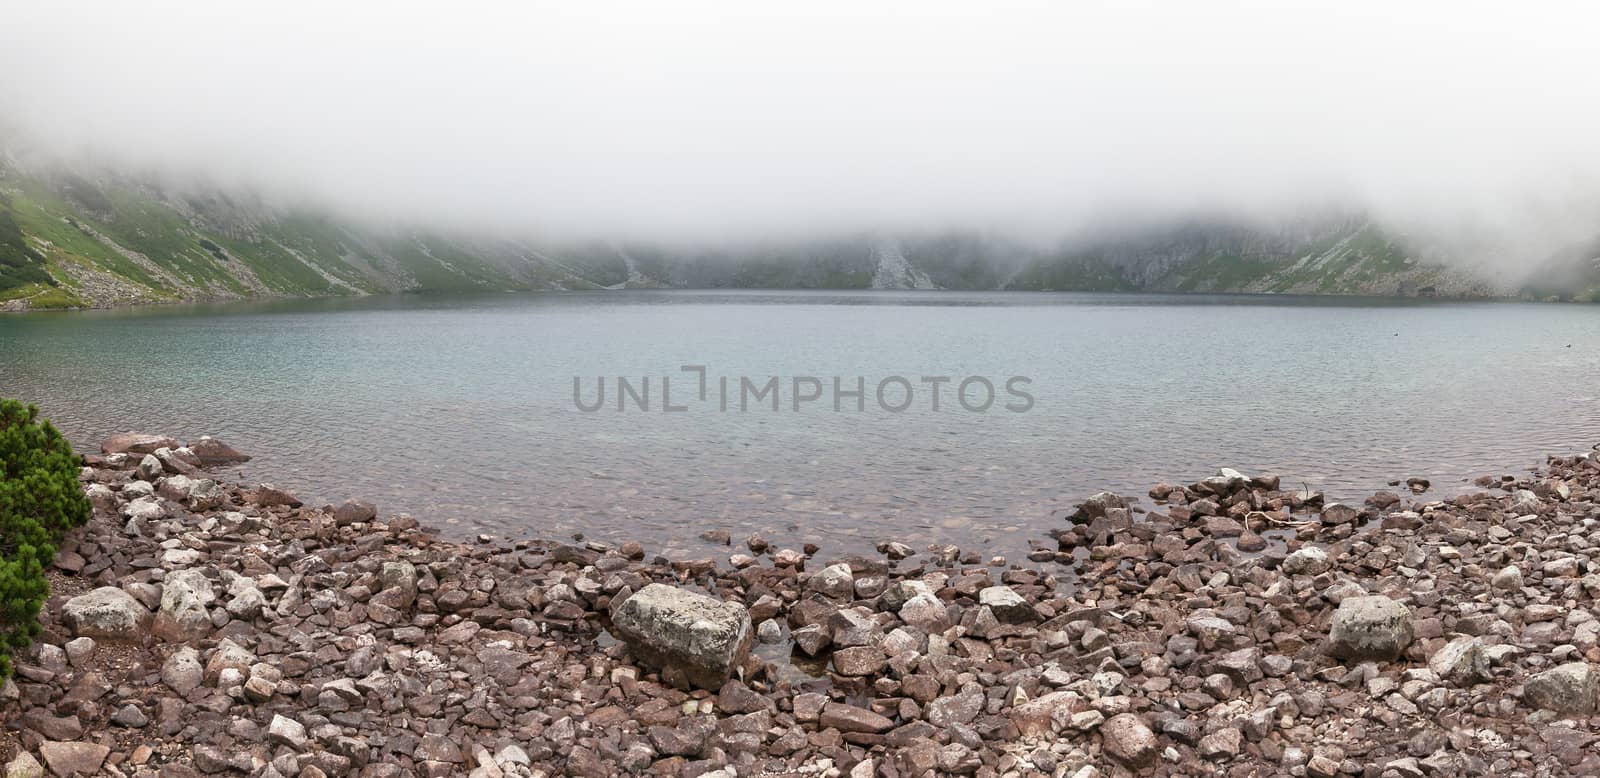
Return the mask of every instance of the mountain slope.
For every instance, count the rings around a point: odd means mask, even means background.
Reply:
[[[1224,219],[1120,230],[1043,248],[969,231],[913,235],[858,234],[822,239],[694,247],[593,241],[560,243],[492,238],[461,231],[378,228],[305,207],[283,208],[251,195],[192,186],[176,187],[112,171],[74,169],[57,163],[27,164],[0,152],[0,308],[84,307],[144,303],[480,290],[587,290],[666,287],[687,288],[900,289],[1222,292],[1480,297],[1526,295],[1592,298],[1600,286],[1600,241],[1561,253],[1527,288],[1425,251],[1368,219],[1346,215],[1261,226]]]
[[[550,261],[515,243],[422,231],[372,229],[312,211],[280,210],[221,192],[175,193],[145,182],[111,176],[94,178],[59,170],[37,172],[8,161],[0,164],[0,301],[11,307],[99,306],[138,303],[375,294],[412,290],[598,289],[582,269]]]
[[[1194,224],[1115,237],[1034,260],[1007,284],[1007,288],[1134,290],[1170,292],[1214,292],[1485,297],[1508,293],[1491,281],[1471,275],[1454,266],[1423,259],[1402,241],[1366,219],[1344,218],[1265,229],[1224,223]]]

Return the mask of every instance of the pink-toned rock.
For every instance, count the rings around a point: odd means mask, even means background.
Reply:
[[[842,703],[830,702],[823,707],[820,716],[820,725],[824,728],[832,727],[842,732],[883,733],[895,727],[893,721],[883,716],[866,709]]]
[[[1073,714],[1082,707],[1082,699],[1077,693],[1069,691],[1055,691],[1014,707],[1009,716],[1023,737],[1046,737],[1051,736],[1063,729]]]
[[[290,492],[276,487],[271,484],[260,484],[254,491],[251,496],[252,503],[260,507],[271,507],[278,506],[299,507],[303,504],[297,497]]]
[[[102,453],[109,455],[118,453],[137,454],[152,454],[157,450],[163,448],[178,448],[182,443],[170,437],[138,432],[125,432],[106,439],[101,445]]]
[[[40,752],[52,773],[58,776],[85,775],[97,775],[110,751],[109,747],[97,743],[83,742],[66,742],[46,741],[40,745]]]
[[[376,507],[372,502],[352,499],[346,501],[336,508],[334,514],[337,525],[344,526],[359,522],[372,522],[376,517]]]
[[[1133,767],[1147,766],[1155,761],[1158,749],[1157,737],[1136,714],[1124,713],[1111,718],[1100,727],[1104,751],[1120,762]]]
[[[250,461],[251,457],[242,453],[225,443],[209,436],[203,436],[193,444],[189,448],[199,460],[202,466],[208,467],[216,465]]]

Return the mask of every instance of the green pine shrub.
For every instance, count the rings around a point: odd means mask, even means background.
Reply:
[[[44,572],[55,556],[57,543],[69,529],[86,523],[92,511],[78,481],[80,462],[59,432],[47,421],[39,420],[37,408],[16,401],[0,399],[0,680],[10,675],[10,655],[26,647],[40,632],[38,614],[49,591]]]

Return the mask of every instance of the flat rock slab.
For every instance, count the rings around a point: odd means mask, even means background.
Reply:
[[[45,741],[39,750],[52,774],[66,778],[73,775],[96,776],[110,751],[108,747],[94,743]]]
[[[654,582],[626,599],[612,614],[613,629],[639,661],[660,671],[664,681],[680,687],[693,686],[714,691],[720,689],[748,655],[753,633],[748,611],[738,603],[724,602],[698,593]]]
[[[163,448],[175,448],[182,446],[180,442],[170,437],[140,432],[128,432],[114,435],[102,442],[101,451],[106,455],[119,453],[134,454],[152,454],[157,450]]]
[[[820,713],[819,722],[823,728],[834,728],[842,732],[871,733],[881,733],[889,731],[894,725],[893,721],[877,713],[860,707],[842,703],[828,702],[823,707]]]

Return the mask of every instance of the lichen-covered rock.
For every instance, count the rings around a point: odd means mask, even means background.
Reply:
[[[152,630],[158,637],[173,642],[185,642],[201,638],[210,633],[213,627],[208,608],[215,598],[211,581],[198,570],[182,570],[168,574],[164,581],[161,599]]]
[[[839,563],[827,567],[813,574],[808,580],[806,586],[807,590],[819,593],[834,599],[847,599],[854,594],[854,578],[849,564]]]
[[[1392,660],[1398,657],[1412,641],[1414,634],[1410,611],[1404,604],[1383,596],[1346,597],[1335,612],[1327,648],[1328,653],[1337,658],[1351,660]]]
[[[638,660],[661,671],[663,680],[676,685],[718,690],[747,657],[752,638],[752,626],[746,609],[738,603],[725,602],[697,593],[658,583],[651,583],[618,605],[612,617],[613,627]]]
[[[1038,621],[1038,614],[1035,608],[1008,586],[985,587],[979,593],[979,601],[980,605],[989,607],[998,621],[1009,624],[1019,624]]]
[[[7,764],[4,774],[5,778],[41,778],[44,774],[44,768],[30,753],[23,751]]]
[[[106,586],[69,599],[62,608],[62,620],[75,635],[114,641],[134,641],[142,639],[153,616],[135,597],[120,588]]]
[[[1563,713],[1582,714],[1594,713],[1600,705],[1600,675],[1594,666],[1584,662],[1570,662],[1532,676],[1524,684],[1524,699],[1530,707]]]
[[[1323,549],[1312,546],[1307,546],[1296,550],[1285,558],[1281,565],[1283,572],[1289,575],[1306,575],[1315,576],[1327,571],[1331,565],[1326,553]]]
[[[1442,679],[1468,684],[1489,678],[1488,661],[1483,649],[1484,645],[1480,638],[1471,636],[1453,639],[1438,650],[1429,659],[1428,667]]]

